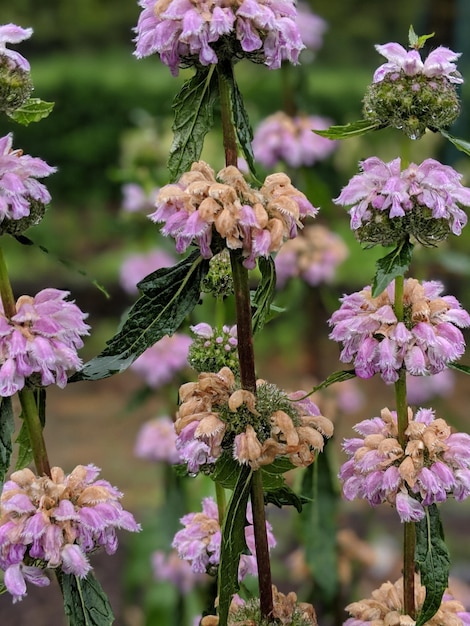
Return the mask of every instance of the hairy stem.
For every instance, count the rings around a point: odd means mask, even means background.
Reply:
[[[238,350],[241,384],[244,389],[256,394],[256,379],[253,340],[251,301],[250,296],[248,271],[243,265],[243,259],[239,251],[230,251],[230,256],[236,307]],[[259,470],[253,473],[253,479],[251,489],[251,497],[257,561],[261,615],[266,619],[273,613],[273,603],[270,560],[267,534],[262,476]],[[233,81],[233,66],[228,62],[217,65],[221,111],[221,115],[226,166],[232,165],[237,167],[238,150],[236,132],[233,124],[230,91],[230,85]]]
[[[404,592],[404,613],[415,619],[416,614],[415,599],[415,522],[404,522],[403,550],[403,570]],[[398,439],[401,446],[405,449],[407,439],[405,432],[408,427],[408,414],[406,380],[406,369],[402,368],[399,373],[399,377],[395,384],[395,395],[397,412],[398,434]],[[403,302],[404,290],[404,275],[395,278],[395,295],[394,306],[395,312],[398,322],[403,322],[404,316],[404,306]]]

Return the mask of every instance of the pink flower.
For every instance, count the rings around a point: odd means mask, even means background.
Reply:
[[[188,593],[197,585],[208,581],[209,580],[205,574],[194,572],[189,562],[180,558],[175,550],[168,555],[161,551],[157,551],[153,553],[151,558],[154,577],[157,581],[168,581],[173,585],[184,595]]]
[[[453,371],[449,369],[443,369],[440,373],[430,376],[407,376],[407,396],[409,404],[416,405],[421,405],[430,399],[436,396],[447,397],[453,392],[455,385],[455,376]]]
[[[123,495],[106,480],[97,479],[100,470],[93,465],[79,465],[68,476],[58,467],[51,468],[51,476],[36,477],[28,468],[15,472],[4,485],[0,500],[0,567],[5,573],[5,586],[16,602],[26,594],[26,581],[39,586],[50,584],[44,570],[60,568],[65,572],[84,578],[92,568],[86,555],[101,547],[109,554],[114,554],[118,545],[116,530],[121,529],[136,532],[140,530],[132,515],[123,509],[119,501]]]
[[[22,29],[24,28],[11,23],[0,26],[0,58],[5,57],[10,68],[18,67],[28,72],[30,68],[29,62],[22,55],[15,51],[6,48],[6,44],[17,43],[29,38],[33,32],[32,28]]]
[[[135,183],[130,183],[123,185],[122,190],[123,197],[122,204],[122,209],[127,212],[132,213],[136,213],[142,211],[147,211],[153,207],[156,196],[158,192],[158,188],[153,188],[150,192],[146,192],[142,186]]]
[[[402,521],[418,521],[425,516],[424,507],[445,501],[450,494],[460,501],[467,498],[470,493],[470,436],[464,433],[451,433],[451,429],[443,419],[436,419],[433,410],[420,408],[415,415],[408,409],[409,426],[405,432],[407,438],[404,450],[399,443],[396,413],[383,408],[380,416],[356,424],[355,429],[362,437],[344,440],[343,448],[350,458],[341,468],[339,476],[343,484],[343,492],[346,499],[364,498],[374,507],[386,501],[395,506]]]
[[[158,52],[163,63],[168,65],[173,75],[177,75],[180,66],[198,64],[205,65],[216,64],[221,54],[259,59],[272,69],[278,68],[284,59],[296,64],[300,50],[304,48],[296,21],[296,10],[293,0],[253,0],[231,1],[219,0],[196,2],[189,0],[140,0],[139,4],[143,9],[138,21],[135,54],[139,59]]]
[[[398,322],[394,309],[394,281],[390,284],[384,292],[374,299],[371,295],[371,287],[366,287],[361,291],[342,298],[342,305],[328,321],[333,328],[329,338],[344,344],[339,358],[346,363],[353,361],[356,373],[360,378],[369,378],[379,372],[386,383],[394,383],[398,378],[398,371],[403,367],[412,375],[436,374],[445,369],[448,363],[458,360],[463,354],[465,349],[464,337],[459,329],[470,325],[470,317],[453,296],[440,296],[444,286],[437,282],[420,282],[410,278],[405,281],[404,296],[405,317],[403,322]]]
[[[128,294],[133,295],[138,293],[137,283],[148,275],[158,269],[174,265],[175,261],[174,257],[165,251],[160,249],[156,249],[142,254],[133,254],[127,257],[121,265],[120,274],[120,283],[123,288]]]
[[[43,205],[48,204],[51,198],[47,188],[35,179],[45,177],[56,171],[56,168],[50,166],[39,158],[23,154],[21,150],[12,150],[12,133],[0,138],[0,223],[6,220],[17,220],[30,215],[34,201]]]
[[[180,521],[185,527],[176,533],[172,545],[177,551],[180,557],[191,564],[191,569],[197,573],[216,573],[220,560],[221,531],[217,506],[214,500],[209,497],[203,499],[203,509],[201,513],[191,513],[182,517]],[[243,580],[248,574],[257,575],[257,568],[251,505],[248,503],[247,514],[247,524],[245,528],[245,539],[251,554],[241,556],[239,566],[239,581]],[[274,547],[276,543],[270,523],[266,522],[269,549]]]
[[[157,388],[172,381],[176,374],[188,365],[188,353],[191,342],[191,338],[183,334],[176,333],[170,337],[166,336],[151,347],[144,351],[142,355],[138,357],[131,366],[131,369],[144,378],[147,385],[153,388]]]
[[[376,50],[389,61],[381,66],[376,70],[373,79],[374,83],[382,81],[387,76],[402,72],[408,76],[414,76],[421,74],[429,78],[440,77],[447,79],[450,83],[454,83],[458,84],[464,82],[454,63],[461,55],[452,51],[446,47],[440,46],[432,51],[423,63],[420,54],[417,50],[412,50],[408,51],[399,44],[394,42],[381,45],[376,45]]]
[[[371,157],[361,163],[362,173],[354,176],[344,188],[334,202],[343,205],[353,205],[349,212],[351,219],[351,228],[355,230],[376,222],[381,223],[386,216],[390,219],[401,218],[417,213],[419,223],[413,233],[417,239],[427,214],[436,220],[447,220],[450,230],[458,236],[467,222],[467,216],[460,206],[470,206],[470,189],[461,184],[461,175],[452,168],[433,159],[427,159],[419,165],[413,163],[403,170],[399,169],[401,164],[399,157],[387,164],[376,157]]]
[[[313,130],[324,130],[332,124],[329,119],[318,116],[312,116],[300,115],[292,118],[282,111],[269,116],[260,123],[254,134],[253,147],[255,158],[267,168],[272,168],[277,162],[282,161],[294,168],[298,168],[302,166],[310,166],[320,160],[327,158],[337,146],[337,142],[328,139],[315,134]]]
[[[180,460],[180,456],[176,448],[176,435],[173,422],[170,417],[164,416],[147,421],[143,424],[138,433],[135,445],[134,452],[137,457],[153,461],[162,462],[166,462],[170,464],[177,464]]]
[[[87,316],[73,303],[65,300],[69,292],[49,288],[41,291],[34,297],[22,296],[16,301],[16,314],[8,320],[0,304],[0,396],[11,396],[24,387],[25,379],[30,379],[30,382],[44,386],[54,383],[61,387],[67,385],[67,374],[80,368],[82,363],[76,351],[84,345],[81,336],[88,334],[89,326],[83,322]]]
[[[318,50],[323,45],[323,35],[327,28],[327,24],[324,19],[313,13],[309,5],[305,2],[299,2],[297,5],[297,17],[296,22],[299,29],[301,38],[303,43],[307,49],[314,51]]]

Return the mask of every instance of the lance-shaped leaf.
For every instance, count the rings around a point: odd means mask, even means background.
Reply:
[[[437,506],[434,504],[426,508],[426,516],[420,521],[416,523],[416,540],[415,559],[421,575],[421,583],[426,587],[426,597],[416,621],[416,626],[423,626],[434,616],[440,607],[443,595],[448,585],[448,580],[450,565],[450,556],[444,540],[444,536]]]
[[[22,423],[20,431],[15,441],[18,446],[17,458],[15,466],[15,471],[21,470],[28,466],[33,460],[33,452],[29,432],[22,413],[20,416]],[[34,391],[35,400],[39,418],[42,426],[44,429],[46,417],[46,388],[41,388]]]
[[[249,466],[239,466],[238,478],[231,498],[226,511],[221,531],[221,539],[220,558],[218,574],[218,591],[219,605],[218,609],[219,621],[219,626],[227,626],[229,609],[232,597],[239,589],[238,572],[240,556],[247,551],[247,547],[245,538],[246,514],[247,505],[251,487],[252,471]]]
[[[315,583],[319,590],[325,603],[331,606],[339,591],[336,532],[332,532],[337,517],[339,502],[339,495],[335,473],[332,469],[329,457],[329,449],[327,446],[323,452],[318,455],[316,461],[304,470],[302,485],[302,495],[307,502],[302,510],[301,519],[306,549],[306,559],[314,577]]]
[[[335,125],[323,130],[314,130],[313,132],[321,136],[334,140],[346,139],[351,137],[364,135],[369,132],[385,127],[376,121],[366,120],[357,120],[359,121],[352,122],[345,125]]]
[[[459,150],[463,152],[470,157],[470,142],[455,137],[451,135],[446,131],[442,129],[439,129],[438,132],[455,146]]]
[[[198,250],[173,267],[160,269],[146,277],[138,285],[142,295],[129,311],[128,316],[118,333],[111,339],[103,352],[89,362],[69,379],[71,383],[82,380],[98,380],[123,371],[133,363],[135,359],[164,336],[173,334],[198,302],[200,297],[200,283],[208,271],[209,261],[202,258]]]
[[[461,372],[465,374],[470,375],[470,366],[463,365],[455,362],[448,364],[448,367]]]
[[[305,399],[320,390],[325,389],[333,384],[345,381],[356,377],[355,370],[343,370],[332,373],[323,381],[317,385],[310,391],[300,398],[296,398],[296,402]]]
[[[269,317],[272,310],[271,305],[275,294],[276,278],[275,265],[271,256],[267,257],[259,257],[258,262],[258,266],[261,273],[261,279],[255,292],[252,297],[252,305],[255,310],[252,320],[254,335],[261,330]]]
[[[53,109],[55,103],[43,101],[37,98],[30,98],[18,108],[13,111],[8,113],[9,117],[18,123],[26,126],[33,122],[37,122],[47,117]]]
[[[12,407],[11,397],[2,397],[0,403],[0,488],[3,484],[4,478],[9,468],[12,451],[12,437],[14,430],[14,417]]]
[[[65,574],[61,572],[58,576],[63,596],[65,614],[69,619],[70,626],[110,626],[114,620],[114,616],[108,599],[99,582],[91,572],[83,579],[71,574]]]
[[[411,264],[412,256],[412,252],[414,247],[408,239],[405,239],[390,253],[376,262],[377,269],[372,284],[372,297],[376,297],[381,294],[392,281],[397,277],[405,274]]]
[[[226,77],[230,91],[230,97],[232,113],[232,117],[238,141],[250,170],[254,176],[256,176],[254,160],[254,156],[252,148],[253,133],[249,118],[245,108],[242,96],[234,77],[232,65]]]
[[[192,163],[199,160],[205,136],[212,127],[213,123],[213,109],[218,96],[218,85],[214,72],[215,64],[206,67],[198,68],[195,75],[184,83],[180,91],[174,99],[173,108],[175,116],[173,126],[174,136],[169,156],[168,165],[172,181],[177,180],[184,172],[189,170]]]

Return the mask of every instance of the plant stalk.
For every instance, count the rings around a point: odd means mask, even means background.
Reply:
[[[249,285],[248,271],[243,265],[243,259],[239,251],[230,250],[230,256],[236,307],[238,350],[241,386],[252,393],[256,394],[256,381],[253,339],[251,303]],[[260,470],[253,472],[251,495],[253,522],[257,562],[261,616],[268,619],[273,611],[273,603],[271,569],[267,535],[263,484]],[[236,133],[233,122],[230,92],[230,84],[234,82],[233,67],[230,61],[217,65],[221,111],[221,116],[226,166],[237,166],[238,156],[238,150]]]
[[[404,613],[415,619],[416,615],[415,594],[415,543],[416,539],[415,526],[415,522],[404,522],[403,547],[403,566],[404,602]],[[405,432],[408,427],[408,414],[406,380],[406,369],[402,368],[399,373],[399,377],[395,384],[395,395],[397,411],[398,437],[399,443],[405,450],[407,439]],[[402,275],[395,278],[395,293],[394,306],[395,312],[398,322],[403,322],[404,318],[404,306],[403,302],[404,292],[404,276]]]

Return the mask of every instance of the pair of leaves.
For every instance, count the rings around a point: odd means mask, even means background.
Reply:
[[[37,122],[47,117],[52,111],[55,103],[43,101],[38,98],[30,98],[18,108],[8,113],[9,117],[18,123],[26,126],[33,122]]]
[[[74,575],[60,572],[57,573],[63,597],[65,615],[69,618],[69,622],[70,626],[110,626],[114,620],[114,616],[108,599],[99,582],[91,572],[84,578],[80,578]]]
[[[192,163],[199,160],[202,150],[205,136],[213,126],[214,120],[214,108],[219,99],[219,86],[217,78],[217,72],[223,71],[220,66],[210,65],[211,66],[197,68],[195,75],[184,83],[180,91],[176,96],[173,103],[174,117],[173,129],[174,135],[168,162],[168,166],[172,181],[176,181],[185,172],[190,170]],[[224,75],[230,90],[230,98],[232,119],[239,143],[251,171],[254,172],[254,159],[251,144],[253,136],[248,116],[246,112],[241,94],[234,79],[232,66],[228,64]]]
[[[437,506],[434,504],[425,508],[427,514],[421,521],[416,523],[416,539],[415,560],[420,571],[421,583],[426,587],[426,597],[416,621],[416,626],[424,626],[436,613],[440,607],[443,595],[447,587],[450,565],[450,556],[444,540],[444,536]]]
[[[70,378],[70,382],[85,380],[98,380],[123,371],[129,367],[143,352],[165,336],[174,334],[186,317],[200,300],[200,285],[209,268],[209,262],[201,257],[199,251],[195,251],[174,267],[159,269],[148,276],[139,283],[138,287],[142,295],[131,308],[126,319],[118,333],[109,341],[106,348]]]

